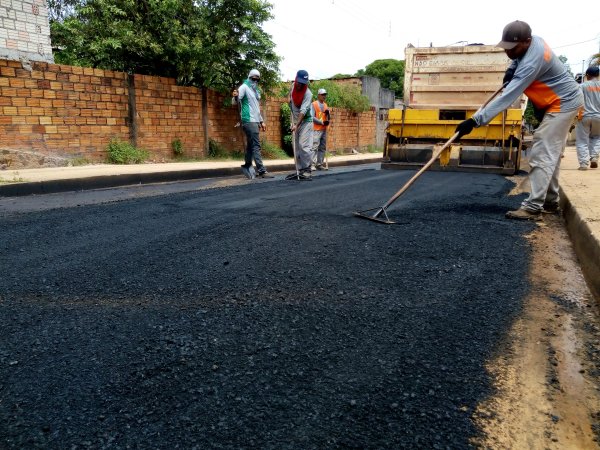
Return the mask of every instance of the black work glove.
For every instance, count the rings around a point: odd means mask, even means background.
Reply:
[[[468,119],[460,123],[456,128],[455,132],[458,132],[459,134],[457,138],[458,139],[472,132],[473,128],[476,126],[476,122],[471,118]]]
[[[323,125],[328,126],[330,122],[328,121],[330,120],[325,120],[323,123]]]
[[[506,71],[504,76],[503,79],[503,85],[505,85],[511,81],[514,75],[516,68],[509,67]]]

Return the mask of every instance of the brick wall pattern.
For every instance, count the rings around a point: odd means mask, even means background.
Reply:
[[[106,160],[106,146],[113,137],[129,141],[132,129],[129,117],[129,93],[128,78],[125,73],[96,69],[36,62],[28,66],[19,61],[0,60],[0,149],[34,151],[48,156],[79,157],[98,162]],[[154,161],[173,159],[172,142],[177,139],[183,144],[184,154],[188,157],[205,157],[201,93],[199,88],[177,86],[174,79],[141,75],[134,76],[137,134],[136,145],[149,151]],[[358,114],[334,108],[327,146],[332,150],[362,149],[375,143],[376,116],[373,110]],[[243,150],[243,138],[241,128],[236,126],[239,119],[237,107],[230,104],[230,97],[208,90],[208,136],[229,150]],[[281,147],[280,107],[285,98],[268,98],[263,101],[263,115],[267,124],[266,141]]]

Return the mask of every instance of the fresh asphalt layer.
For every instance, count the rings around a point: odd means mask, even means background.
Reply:
[[[470,439],[478,433],[471,419],[477,404],[493,392],[485,363],[505,347],[505,333],[519,313],[528,288],[529,247],[525,237],[536,225],[504,219],[504,211],[517,207],[523,196],[507,196],[513,184],[498,175],[427,172],[390,208],[397,225],[382,225],[353,217],[352,211],[380,206],[415,173],[411,171],[360,170],[322,175],[310,183],[279,180],[101,204],[24,213],[4,213],[0,218],[0,342],[0,434],[4,448],[250,448],[275,449],[366,448],[470,448]]]

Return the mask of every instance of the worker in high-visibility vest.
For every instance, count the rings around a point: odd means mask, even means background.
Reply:
[[[323,88],[318,90],[317,99],[312,103],[313,127],[313,135],[312,160],[317,170],[327,170],[327,167],[323,165],[326,152],[327,136],[327,131],[330,121],[330,111],[326,102],[327,91]]]

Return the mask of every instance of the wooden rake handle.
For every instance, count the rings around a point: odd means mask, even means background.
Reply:
[[[459,134],[457,131],[445,144],[434,152],[431,158],[411,179],[384,204],[376,216],[377,217],[411,186],[418,177],[430,167],[444,150],[456,140]],[[477,111],[478,112],[490,103],[504,88],[507,84],[504,84],[493,93]]]
[[[383,205],[382,209],[386,209],[414,183],[419,176],[429,168],[446,148],[458,137],[459,133],[457,132],[441,147],[436,150],[433,154],[430,160],[412,177],[405,183],[403,187],[399,190]]]

